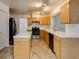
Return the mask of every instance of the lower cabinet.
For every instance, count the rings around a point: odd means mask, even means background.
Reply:
[[[14,59],[30,59],[31,47],[31,39],[18,39],[20,38],[14,40]]]
[[[40,33],[40,38],[45,41],[46,44],[49,45],[49,33],[43,30],[41,30]]]
[[[45,31],[44,32],[44,40],[49,46],[49,33]]]
[[[56,59],[79,59],[79,38],[61,38],[57,36],[54,36],[54,50],[56,57]]]
[[[44,30],[40,30],[40,38],[43,39],[44,39]]]
[[[47,43],[47,44],[52,51],[54,51],[55,55],[56,55],[56,59],[79,59],[79,38],[65,38],[54,35],[47,32],[43,30],[44,31],[41,31],[42,36],[41,34],[42,39]]]
[[[61,49],[60,44],[60,40],[58,36],[54,36],[54,51],[56,55],[57,59],[62,59],[60,58],[61,56]]]
[[[62,38],[61,41],[61,59],[79,59],[79,38],[64,38],[66,39]]]

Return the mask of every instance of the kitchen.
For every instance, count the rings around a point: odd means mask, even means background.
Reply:
[[[18,34],[14,36],[14,59],[30,59],[30,56],[32,44],[32,38],[33,40],[37,40],[41,39],[45,42],[47,47],[51,49],[52,53],[55,55],[57,59],[77,59],[79,58],[78,54],[79,56],[79,46],[78,48],[79,44],[79,32],[78,34],[79,30],[78,31],[79,27],[79,22],[78,18],[79,14],[78,15],[79,9],[78,3],[79,1],[77,0],[68,0],[66,1],[65,1],[60,4],[58,4],[58,5],[52,12],[52,14],[51,14],[47,12],[43,13],[42,11],[38,12],[33,12],[32,14],[25,16],[27,15],[10,15],[10,16],[15,18],[17,22],[18,26],[17,24],[18,30]],[[33,39],[33,37],[32,33],[34,32],[32,31],[35,26],[39,28],[39,32],[38,30],[39,34],[37,36],[37,33]],[[21,26],[20,28],[19,22],[21,25]],[[35,30],[34,35],[36,31],[37,30]],[[22,52],[19,51],[23,50],[22,51]],[[27,20],[22,20],[25,19]],[[18,20],[19,19],[21,20]],[[21,29],[21,32],[20,30]],[[40,37],[37,37],[38,36]]]

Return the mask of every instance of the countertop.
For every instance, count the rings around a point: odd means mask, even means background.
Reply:
[[[40,28],[41,30],[45,30],[46,31],[59,37],[60,38],[79,38],[79,33],[74,32],[76,33],[71,32],[73,33],[68,33],[60,31],[54,31],[53,29],[49,28],[50,29],[46,28]]]
[[[48,32],[57,36],[60,38],[79,38],[79,33],[77,33],[75,32],[76,33],[71,32],[73,33],[68,33],[60,31],[54,31],[53,29],[49,28],[40,27],[40,30],[44,30]],[[21,33],[20,33],[14,36],[14,38],[31,38],[31,36],[32,32],[26,32],[28,31]]]
[[[28,39],[31,38],[31,34],[33,33],[29,32],[25,31],[27,32],[20,33],[15,35],[14,38],[24,38]]]

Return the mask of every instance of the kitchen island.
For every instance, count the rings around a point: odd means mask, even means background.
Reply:
[[[14,36],[14,59],[30,59],[31,46],[31,32],[22,32],[24,33],[20,33]]]

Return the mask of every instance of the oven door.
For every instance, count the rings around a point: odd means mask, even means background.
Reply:
[[[32,28],[32,35],[39,35],[40,33],[40,32],[39,28]]]

